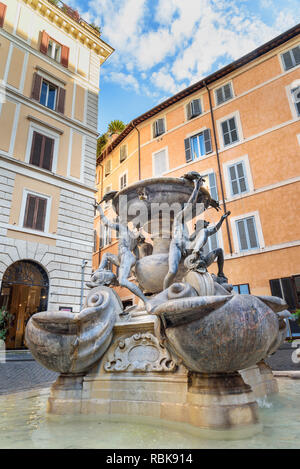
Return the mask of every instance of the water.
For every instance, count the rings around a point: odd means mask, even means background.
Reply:
[[[50,416],[46,414],[47,390],[0,396],[0,448],[91,448],[120,449],[131,448],[160,449],[164,448],[183,449],[225,448],[229,449],[250,448],[300,448],[300,380],[295,380],[280,378],[279,383],[280,394],[275,397],[260,400],[260,416],[263,427],[262,433],[248,439],[229,441],[222,439],[216,440],[206,439],[205,434],[201,437],[180,431],[173,422],[171,428],[165,428],[158,422],[155,426],[141,423],[122,423],[105,421],[102,416]]]

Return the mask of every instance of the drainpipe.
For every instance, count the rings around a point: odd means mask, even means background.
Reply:
[[[83,300],[84,282],[84,272],[85,268],[88,263],[88,261],[84,259],[82,260],[81,269],[81,292],[80,307],[80,311],[82,310]]]
[[[227,211],[225,199],[224,189],[222,176],[221,169],[220,160],[217,141],[216,134],[215,123],[212,104],[210,89],[208,87],[205,81],[203,81],[204,84],[208,93],[210,110],[214,139],[215,146],[218,166],[219,177],[220,181],[222,197],[223,207],[224,213],[228,212]],[[232,244],[230,232],[229,228],[228,217],[227,217],[225,221],[226,223],[227,234],[229,243],[230,254],[233,254]]]
[[[139,130],[134,123],[132,124],[135,129],[138,133],[138,180],[141,180],[141,162],[140,145],[140,132]]]

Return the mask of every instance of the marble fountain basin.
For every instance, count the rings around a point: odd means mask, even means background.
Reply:
[[[161,177],[159,178],[152,178],[140,181],[125,188],[116,194],[112,201],[115,211],[119,216],[121,207],[120,196],[127,196],[127,213],[128,221],[130,221],[138,215],[139,211],[144,211],[147,207],[148,217],[151,213],[151,204],[167,204],[170,206],[177,203],[181,205],[181,208],[187,202],[192,193],[194,186],[193,182],[182,178]],[[211,200],[208,191],[201,186],[197,202],[208,204],[208,200]]]
[[[275,351],[284,340],[285,334],[285,327],[281,322],[276,313],[287,309],[284,301],[278,298],[267,297],[268,300],[250,295],[225,295],[223,296],[197,296],[170,300],[158,306],[153,312],[161,318],[168,343],[189,370],[202,373],[228,373],[247,368],[257,363]]]
[[[64,374],[79,374],[85,372],[95,364],[103,355],[112,341],[113,329],[118,315],[122,310],[121,302],[113,290],[104,286],[93,288],[87,297],[84,309],[79,313],[74,313],[63,311],[47,311],[34,314],[30,319],[26,327],[25,338],[26,343],[35,359],[48,369]]]

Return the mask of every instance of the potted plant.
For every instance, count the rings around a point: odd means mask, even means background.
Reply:
[[[0,310],[0,340],[5,341],[6,339],[7,332],[9,327],[9,320],[11,315],[10,314],[4,307],[1,307]]]

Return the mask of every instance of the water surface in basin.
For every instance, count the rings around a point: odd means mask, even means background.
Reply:
[[[174,423],[171,428],[165,428],[158,422],[155,426],[141,423],[122,423],[105,421],[101,416],[46,416],[46,406],[48,391],[39,391],[0,396],[0,448],[99,448],[120,449],[131,448],[160,449],[164,448],[183,449],[225,448],[229,449],[250,448],[300,448],[300,380],[295,380],[280,378],[279,382],[280,394],[275,397],[261,400],[260,416],[264,431],[251,438],[241,440],[207,439],[204,432],[201,437],[181,431]]]

